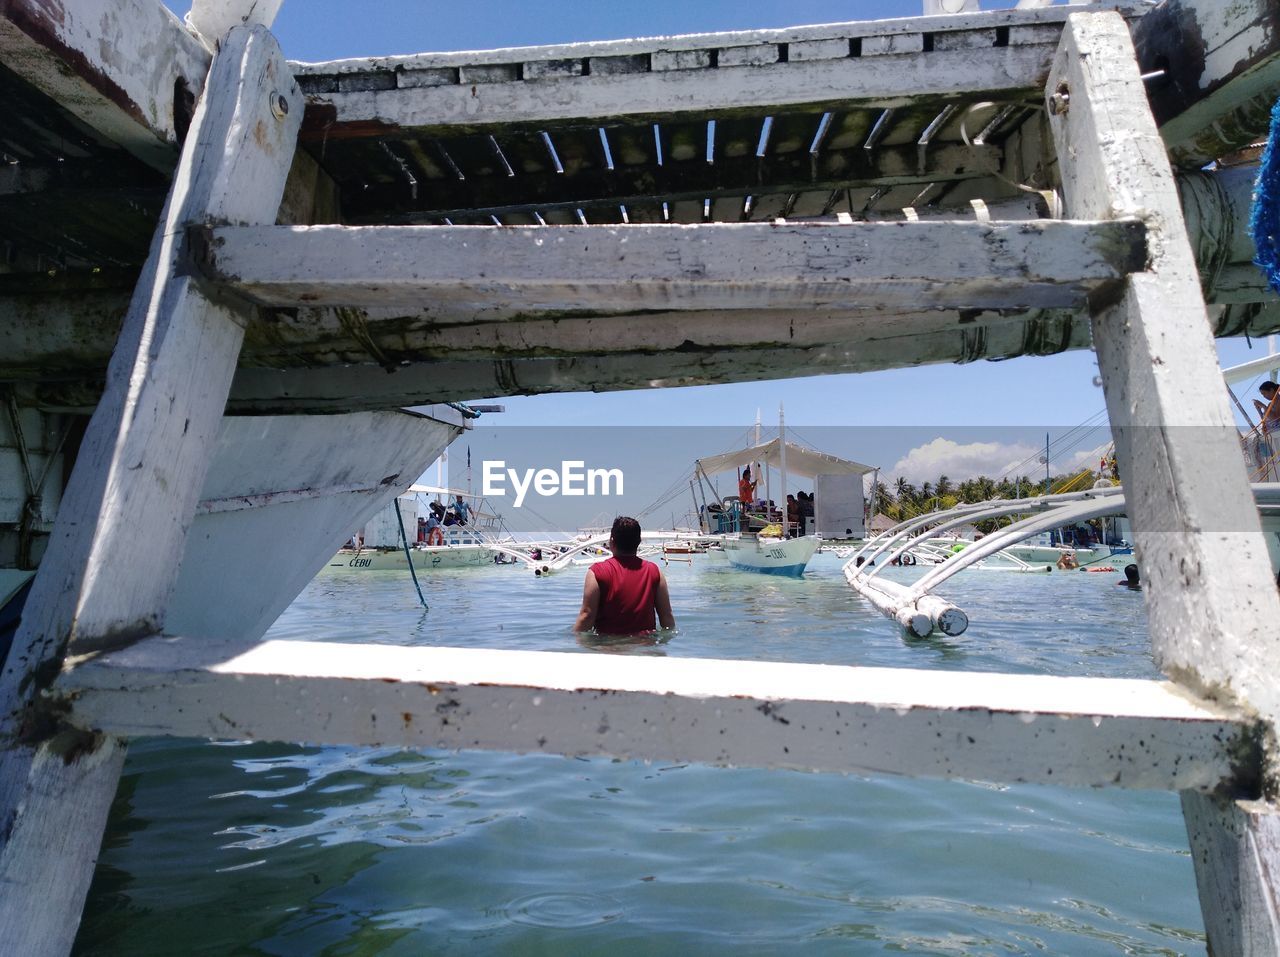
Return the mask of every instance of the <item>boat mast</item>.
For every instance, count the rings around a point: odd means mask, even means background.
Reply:
[[[784,532],[783,537],[787,538],[787,521],[786,498],[787,476],[785,426],[783,404],[779,405],[779,436],[781,487],[780,496],[781,500],[780,507],[782,511],[782,523]]]
[[[766,502],[771,501],[770,487],[770,471],[768,463],[766,458],[763,466],[764,472],[764,490],[763,497]],[[753,445],[758,448],[762,440],[762,433],[761,412],[758,407],[756,419]],[[757,472],[759,474],[760,466],[760,462],[755,463]],[[757,473],[755,477],[758,483],[761,478]]]

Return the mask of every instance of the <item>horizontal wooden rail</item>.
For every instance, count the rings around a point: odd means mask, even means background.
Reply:
[[[702,762],[723,765],[1055,784],[1253,793],[1261,760],[1252,724],[1237,715],[1189,697],[1173,685],[1157,681],[929,671],[781,663],[280,641],[270,641],[248,648],[177,638],[151,638],[130,648],[83,661],[62,676],[56,690],[66,698],[72,723],[118,735],[175,735],[335,744],[496,750]]]
[[[1085,222],[1037,220],[1005,223],[919,221],[830,224],[739,224],[528,227],[440,226],[211,227],[197,231],[197,257],[206,276],[263,305],[421,306],[425,299],[438,303],[511,304],[530,313],[624,312],[645,309],[813,309],[827,307],[868,310],[1081,308],[1092,291],[1143,269],[1147,258],[1145,227],[1139,221]]]
[[[978,94],[992,98],[1041,90],[1057,43],[1062,14],[1055,10],[1034,19],[1004,11],[950,24],[946,18],[902,22],[896,31],[879,33],[875,24],[852,24],[841,34],[813,41],[775,31],[699,37],[633,41],[625,45],[578,45],[298,65],[310,100],[305,131],[318,139],[327,133],[338,137],[404,129],[440,132],[452,127],[470,128],[492,124],[575,124],[650,118],[688,112],[700,114],[783,110],[796,107],[839,110],[862,102],[900,108],[924,99]],[[997,44],[1002,27],[1009,42]]]

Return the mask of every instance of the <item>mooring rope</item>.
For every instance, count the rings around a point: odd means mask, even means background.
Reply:
[[[409,570],[419,598],[424,609],[428,609],[428,605],[422,592],[413,563],[413,559],[403,521],[397,496],[393,501],[399,527],[401,539],[408,563]]]

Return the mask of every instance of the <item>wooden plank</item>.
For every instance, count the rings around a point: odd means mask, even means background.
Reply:
[[[78,0],[74,3],[50,3],[43,0],[5,0],[0,5],[0,62],[100,133],[158,169],[169,171],[176,161],[180,126],[190,114],[183,96],[196,97],[202,91],[210,56],[163,5],[153,0]]]
[[[787,44],[837,38],[849,39],[903,34],[940,33],[1009,26],[1012,37],[1016,31],[1051,30],[1052,34],[1031,33],[1037,42],[1056,42],[1061,25],[1070,11],[1058,6],[1040,10],[1005,10],[935,17],[912,17],[779,28],[507,48],[484,51],[440,52],[378,57],[361,57],[314,63],[290,63],[296,74],[304,81],[349,73],[389,72],[409,77],[419,70],[446,70],[479,63],[525,63],[542,60],[690,53],[757,44]],[[1126,16],[1141,16],[1147,9],[1144,3],[1131,0],[1101,0],[1093,9],[1116,9]],[[712,57],[690,57],[693,63],[710,67]],[[666,63],[662,69],[686,69],[689,65]]]
[[[1258,714],[1273,742],[1280,711],[1280,688],[1274,680],[1274,664],[1280,654],[1280,604],[1200,295],[1198,278],[1165,148],[1152,119],[1124,21],[1112,14],[1078,14],[1069,18],[1047,91],[1068,213],[1073,216],[1142,215],[1152,228],[1151,273],[1129,277],[1123,296],[1094,313],[1093,332],[1139,560],[1146,585],[1149,626],[1156,664],[1187,688]],[[1236,910],[1237,917],[1258,930],[1252,952],[1237,949],[1236,920],[1219,914],[1223,900],[1233,909],[1254,907],[1255,899],[1235,897],[1238,884],[1213,862],[1233,854],[1240,841],[1228,828],[1200,828],[1195,861],[1210,953],[1280,953],[1275,917]],[[1266,899],[1275,901],[1280,862],[1274,843],[1240,864],[1249,870],[1244,884],[1268,889]],[[1274,753],[1265,759],[1274,774]]]
[[[316,93],[309,98],[305,136],[316,139],[411,129],[436,132],[498,124],[579,124],[608,120],[659,120],[677,114],[710,114],[748,111],[761,114],[800,107],[821,110],[847,109],[862,104],[900,106],[931,97],[976,94],[999,98],[1040,88],[1054,47],[1043,44],[931,52],[927,71],[915,56],[869,56],[687,71],[677,70],[608,76],[582,76],[563,79]]]
[[[72,667],[57,682],[78,725],[117,734],[185,736],[387,746],[491,749],[776,768],[1089,786],[1209,790],[1224,784],[1247,791],[1257,785],[1256,749],[1250,724],[1236,715],[1196,702],[1170,684],[1129,679],[1070,678],[701,659],[618,658],[598,655],[308,642],[270,641],[251,647],[184,638],[159,638]]]
[[[1135,222],[1094,223],[1051,221],[996,223],[921,222],[839,224],[722,224],[686,228],[660,226],[533,228],[433,227],[217,227],[205,232],[198,261],[206,276],[261,305],[413,306],[427,297],[440,302],[514,302],[524,311],[574,312],[593,309],[810,309],[828,305],[859,309],[984,308],[1071,308],[1083,305],[1088,294],[1145,265],[1143,234]]]
[[[887,328],[882,336],[807,347],[678,350],[672,352],[562,358],[515,358],[492,361],[417,361],[388,370],[372,364],[284,371],[265,368],[242,368],[238,371],[228,409],[238,413],[326,412],[390,408],[429,402],[564,392],[611,391],[750,381],[907,367],[936,362],[964,362],[1021,355],[1046,355],[1089,345],[1088,324],[1051,312],[1028,323],[963,323],[951,332],[899,337]]]
[[[1240,800],[1184,791],[1181,802],[1213,954],[1228,954],[1237,957],[1265,957],[1276,953],[1275,941],[1280,938],[1280,903],[1275,882],[1264,879],[1258,863],[1280,859],[1280,812],[1273,803]]]
[[[1152,109],[1174,164],[1196,168],[1266,136],[1271,108],[1280,92],[1280,8],[1271,0],[1240,0],[1228,4],[1214,0],[1166,0],[1133,25],[1133,37],[1143,71],[1162,71],[1147,87]]]
[[[260,27],[232,31],[211,68],[208,90],[197,108],[172,189],[110,367],[107,389],[87,430],[48,548],[0,681],[0,738],[7,744],[0,756],[0,841],[0,937],[16,954],[65,954],[69,949],[124,753],[107,740],[66,732],[38,697],[69,646],[97,647],[126,643],[159,628],[179,567],[184,543],[225,401],[242,334],[241,321],[229,308],[206,300],[190,277],[178,277],[187,225],[200,220],[243,222],[275,218],[296,139],[302,98],[269,32]],[[40,845],[51,834],[60,835],[56,855]]]

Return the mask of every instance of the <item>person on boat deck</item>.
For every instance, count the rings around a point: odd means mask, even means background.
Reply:
[[[1255,409],[1261,417],[1261,427],[1263,432],[1280,431],[1280,401],[1277,401],[1276,397],[1280,387],[1276,382],[1269,380],[1260,385],[1259,390],[1266,402],[1253,399]]]
[[[787,494],[787,520],[786,537],[791,538],[799,534],[801,515],[800,505],[794,494]]]
[[[1135,564],[1129,564],[1124,568],[1125,579],[1116,583],[1119,585],[1124,586],[1132,590],[1140,590],[1141,586],[1138,566]]]
[[[607,546],[614,556],[593,566],[586,572],[582,605],[574,625],[574,632],[596,631],[602,635],[633,636],[655,631],[655,620],[664,629],[675,628],[667,582],[656,564],[639,558],[636,553],[641,541],[641,527],[634,518],[623,516],[615,519]]]
[[[436,510],[438,506],[433,504],[425,521],[425,539],[427,545],[444,545],[444,539],[439,514]]]
[[[748,507],[755,501],[758,482],[752,480],[750,467],[746,467],[743,471],[738,483],[739,491],[739,499],[744,509]]]
[[[463,500],[461,495],[456,495],[453,505],[458,517],[458,524],[463,525],[467,524],[469,517],[469,506]]]

